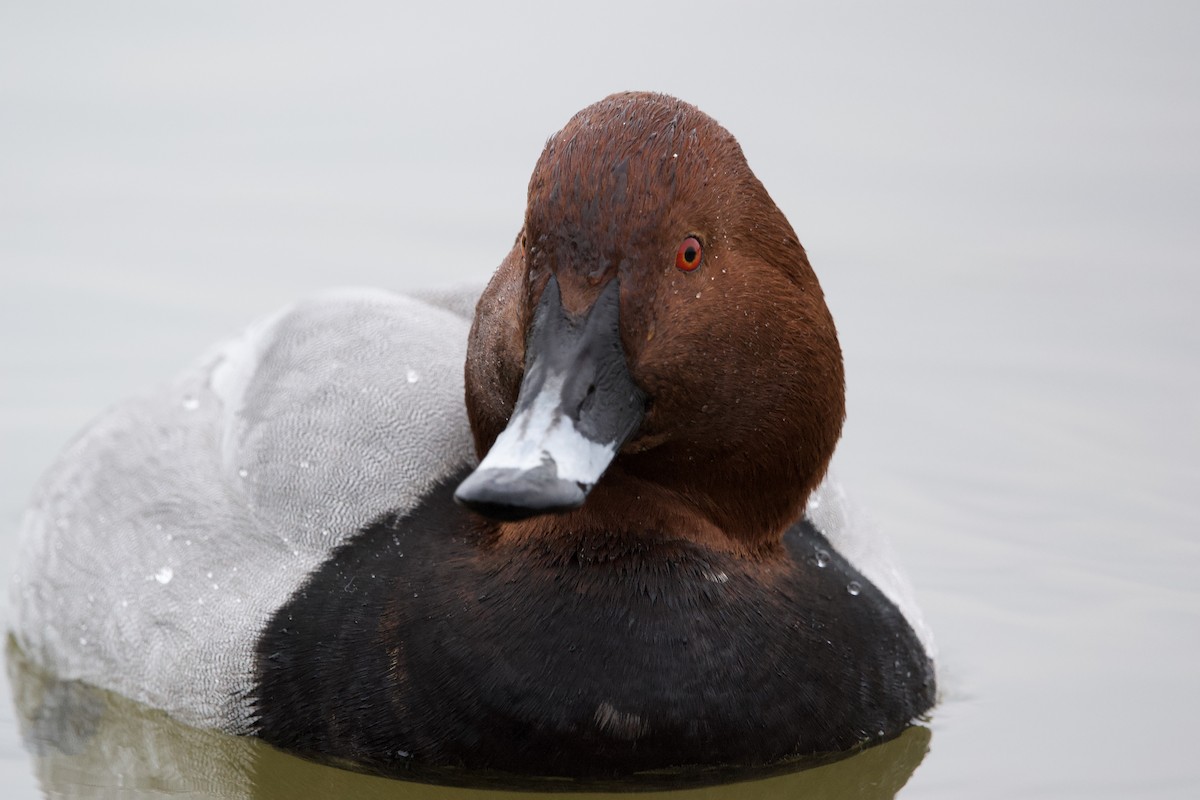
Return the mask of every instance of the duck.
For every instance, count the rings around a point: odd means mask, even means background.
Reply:
[[[933,642],[905,577],[880,531],[851,503],[830,468],[845,418],[844,366],[836,328],[804,248],[728,131],[699,108],[666,94],[624,91],[582,109],[548,140],[532,172],[522,227],[486,288],[403,293],[361,288],[323,292],[276,313],[209,351],[176,378],[109,409],[71,443],[40,483],[22,522],[18,565],[10,586],[10,630],[23,655],[61,678],[106,688],[198,727],[255,737],[299,755],[385,774],[444,769],[577,778],[618,777],[672,769],[762,766],[844,752],[896,737],[931,710],[937,697]]]

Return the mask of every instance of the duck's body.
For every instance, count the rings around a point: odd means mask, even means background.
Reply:
[[[14,630],[23,649],[58,673],[116,690],[196,724],[262,737],[288,748],[392,771],[415,765],[456,765],[537,774],[607,775],[687,764],[764,764],[791,756],[836,751],[899,732],[934,702],[929,637],[884,543],[852,510],[826,471],[842,422],[841,360],[831,322],[802,249],[743,161],[730,136],[692,107],[661,96],[623,94],[583,112],[548,145],[532,182],[525,228],[470,319],[468,293],[423,299],[366,291],[327,294],[280,314],[210,355],[168,387],[112,410],[74,443],[44,482],[26,518],[20,566],[13,587]],[[652,191],[669,186],[670,204],[655,217]],[[666,264],[645,263],[666,230]]]

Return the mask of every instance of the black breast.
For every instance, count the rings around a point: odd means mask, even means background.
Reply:
[[[337,551],[269,622],[259,640],[256,697],[258,734],[275,745],[317,758],[348,759],[368,769],[395,774],[448,767],[539,775],[605,777],[683,765],[761,766],[796,756],[837,752],[898,733],[934,703],[933,668],[909,625],[892,603],[842,559],[807,521],[796,524],[785,537],[786,552],[766,562],[744,562],[679,541],[639,539],[635,547],[607,537],[581,538],[576,549],[502,548],[489,543],[470,516],[450,500],[460,475],[443,482],[406,518],[384,517]]]

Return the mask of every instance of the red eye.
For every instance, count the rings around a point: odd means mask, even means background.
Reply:
[[[681,270],[686,271],[693,271],[700,265],[702,257],[702,246],[698,239],[694,237],[687,237],[680,245],[676,255],[676,267]]]

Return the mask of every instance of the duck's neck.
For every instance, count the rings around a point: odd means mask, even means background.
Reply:
[[[640,548],[650,544],[684,540],[715,552],[722,552],[741,557],[766,557],[781,550],[781,536],[787,522],[781,522],[778,530],[764,530],[748,537],[742,529],[729,529],[685,495],[658,483],[633,476],[618,468],[610,470],[590,493],[584,506],[564,514],[537,517],[498,526],[497,534],[500,541],[516,544],[540,543],[551,546],[577,547],[583,544],[619,549]]]

